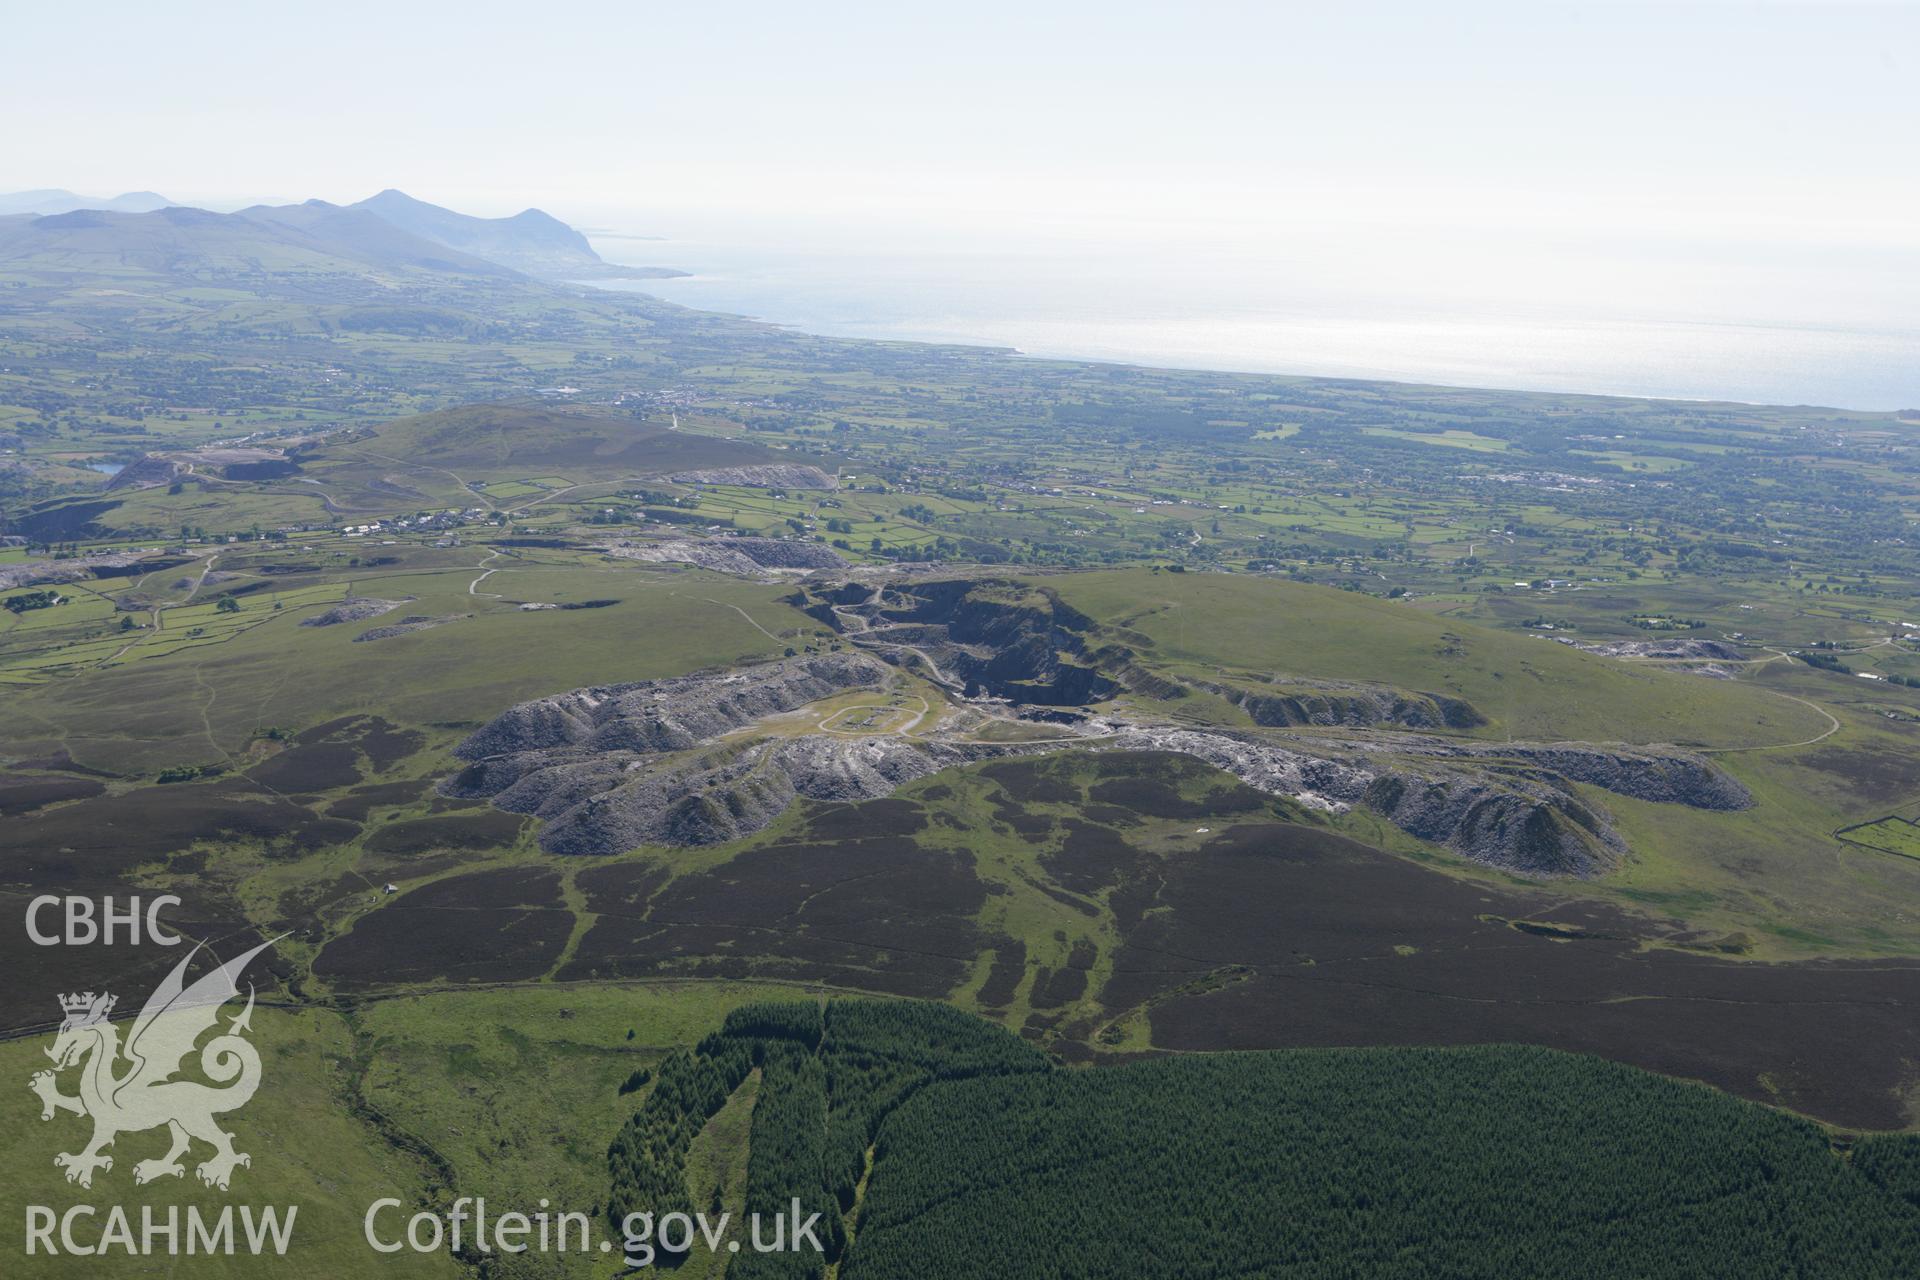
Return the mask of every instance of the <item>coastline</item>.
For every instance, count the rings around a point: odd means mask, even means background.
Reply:
[[[571,281],[582,287],[641,294],[670,305],[812,335],[854,341],[965,348],[1027,360],[1308,381],[1349,381],[1477,393],[1571,397],[1696,405],[1783,408],[1881,418],[1920,426],[1920,385],[1906,401],[1871,406],[1805,398],[1673,390],[1626,385],[1599,385],[1582,377],[1490,378],[1450,377],[1440,370],[1415,370],[1356,364],[1253,362],[1236,363],[1231,355],[1174,352],[1067,342],[1057,345],[1015,341],[978,332],[889,320],[823,320],[821,316],[787,317],[750,306],[726,305],[723,299],[688,298],[684,286],[697,289],[723,281],[737,294],[753,290],[735,277],[678,268],[638,268],[635,273]],[[1882,340],[1891,346],[1908,343],[1920,351],[1920,335],[1829,327],[1704,321],[1682,322],[1660,321],[1637,326],[1650,334],[1661,328],[1729,333],[1808,335],[1826,333],[1853,340]],[[1579,322],[1542,320],[1539,327],[1571,333],[1590,327]],[[788,294],[770,289],[764,301],[777,308]],[[654,246],[672,241],[654,237]]]

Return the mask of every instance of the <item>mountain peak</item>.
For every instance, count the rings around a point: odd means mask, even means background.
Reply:
[[[506,218],[476,218],[423,201],[390,187],[350,207],[368,211],[406,232],[459,251],[533,275],[557,276],[605,266],[582,234],[542,210],[531,208]]]

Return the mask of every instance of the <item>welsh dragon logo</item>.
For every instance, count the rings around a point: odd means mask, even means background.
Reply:
[[[172,1146],[163,1156],[134,1164],[135,1183],[185,1175],[181,1159],[196,1140],[213,1146],[213,1155],[195,1169],[200,1182],[226,1190],[236,1166],[250,1165],[250,1156],[233,1148],[233,1135],[222,1130],[214,1117],[242,1106],[257,1092],[261,1073],[260,1055],[247,1039],[254,1002],[250,984],[244,1009],[229,1019],[227,1029],[198,1048],[198,1074],[211,1083],[180,1077],[203,1034],[217,1026],[222,1005],[239,994],[237,979],[254,957],[273,944],[269,940],[187,985],[184,976],[200,946],[181,961],[147,1000],[121,1045],[119,1029],[108,1019],[117,998],[90,992],[59,997],[64,1019],[47,1054],[55,1068],[34,1074],[28,1085],[42,1100],[44,1121],[62,1110],[93,1119],[93,1138],[80,1152],[56,1154],[54,1163],[65,1170],[67,1181],[90,1187],[95,1170],[112,1171],[113,1159],[105,1153],[119,1134],[167,1126]],[[80,1069],[78,1096],[60,1094],[56,1074],[77,1065]]]

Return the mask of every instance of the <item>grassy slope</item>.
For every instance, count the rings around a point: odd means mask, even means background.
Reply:
[[[74,1150],[88,1132],[80,1120],[64,1114],[42,1125],[38,1099],[23,1087],[6,1089],[0,1116],[15,1139],[0,1157],[0,1192],[10,1204],[125,1206],[137,1218],[140,1206],[196,1205],[209,1214],[224,1204],[299,1205],[293,1246],[275,1274],[324,1280],[347,1275],[450,1277],[465,1274],[442,1255],[374,1257],[362,1240],[361,1219],[369,1203],[385,1196],[446,1209],[456,1195],[486,1196],[491,1212],[536,1211],[539,1202],[597,1215],[606,1191],[605,1146],[645,1094],[617,1095],[628,1073],[717,1028],[729,1009],[747,1001],[795,998],[794,987],[713,982],[439,993],[374,1001],[347,1018],[330,1011],[256,1010],[254,1041],[263,1049],[263,1085],[253,1101],[224,1120],[254,1164],[237,1172],[230,1193],[205,1190],[192,1177],[135,1188],[131,1165],[165,1148],[162,1133],[126,1134],[114,1147],[115,1167],[86,1190],[67,1185],[50,1160],[56,1151]],[[23,1261],[22,1216],[9,1214],[0,1233],[9,1276],[92,1276],[99,1265],[82,1258]],[[605,1276],[607,1262],[598,1258],[529,1260],[504,1276]],[[40,1038],[0,1044],[0,1069],[22,1082],[43,1064]],[[194,1259],[192,1274],[219,1277],[260,1275],[262,1263],[241,1257]],[[428,1158],[398,1149],[352,1103],[356,1079],[364,1100],[396,1134],[432,1149]],[[725,1163],[733,1157],[719,1133],[703,1147],[703,1159]],[[453,1171],[450,1189],[432,1171],[438,1159]]]
[[[273,1265],[275,1275],[323,1280],[354,1273],[369,1254],[361,1238],[361,1217],[369,1201],[390,1195],[411,1203],[426,1190],[425,1170],[417,1161],[397,1153],[353,1113],[350,1101],[352,1039],[342,1019],[334,1013],[255,1009],[253,1042],[262,1049],[263,1085],[248,1106],[221,1119],[253,1164],[237,1170],[229,1193],[201,1187],[190,1163],[185,1178],[135,1187],[132,1165],[166,1150],[165,1132],[126,1133],[114,1144],[115,1165],[86,1190],[67,1184],[52,1163],[54,1152],[78,1150],[89,1132],[83,1121],[63,1113],[42,1124],[38,1099],[23,1086],[29,1074],[45,1066],[40,1039],[0,1043],[0,1063],[11,1086],[0,1093],[0,1113],[10,1140],[0,1158],[0,1197],[13,1206],[39,1203],[62,1213],[73,1204],[124,1205],[138,1228],[140,1206],[197,1205],[205,1216],[217,1214],[223,1205],[299,1206],[292,1249]],[[91,1258],[24,1258],[23,1214],[5,1214],[0,1240],[9,1276],[98,1276],[103,1267]],[[383,1260],[382,1274],[411,1277],[453,1277],[461,1273],[447,1258],[406,1254]],[[243,1255],[193,1258],[191,1273],[212,1278],[260,1275],[263,1263]],[[111,1265],[131,1271],[140,1265],[116,1254]],[[62,1087],[70,1093],[74,1076],[66,1074]],[[196,1147],[192,1161],[205,1159],[205,1149]],[[90,1231],[98,1233],[104,1221],[96,1217]]]
[[[79,760],[114,770],[149,770],[164,762],[216,760],[242,749],[253,732],[271,725],[306,726],[346,713],[375,713],[409,723],[478,722],[517,700],[589,684],[652,678],[779,652],[767,633],[809,621],[775,600],[779,589],[703,574],[667,574],[636,567],[534,566],[525,560],[495,559],[488,566],[499,569],[476,588],[506,599],[471,593],[482,552],[465,567],[353,577],[354,593],[385,598],[416,597],[382,622],[408,615],[474,615],[430,630],[359,644],[353,638],[377,622],[308,629],[296,624],[319,609],[290,609],[229,641],[105,670],[88,678],[8,693],[9,713],[0,729],[0,750],[18,754],[62,744]],[[560,601],[618,597],[616,607],[523,613],[514,600]]]
[[[757,1000],[796,998],[795,987],[741,982],[703,982],[438,993],[379,1001],[358,1016],[373,1056],[366,1086],[368,1099],[409,1132],[425,1139],[449,1162],[460,1194],[485,1195],[498,1212],[515,1205],[532,1211],[543,1197],[557,1208],[593,1213],[596,1222],[607,1191],[606,1147],[646,1092],[618,1096],[619,1086],[637,1066],[654,1066],[671,1048],[692,1043],[718,1026],[733,1006]],[[604,1276],[609,1268],[601,1258],[545,1261],[545,1269],[526,1274]],[[705,1154],[724,1161],[724,1151]]]
[[[1546,641],[1434,617],[1403,605],[1340,590],[1237,575],[1157,573],[1134,569],[1046,579],[1069,603],[1103,623],[1125,626],[1149,638],[1159,661],[1198,675],[1219,667],[1331,680],[1374,681],[1465,698],[1491,722],[1477,733],[1484,737],[1741,747],[1789,742],[1821,732],[1827,721],[1811,710],[1756,690],[1627,665]]]
[[[384,425],[370,438],[323,449],[316,462],[315,474],[365,461],[391,466],[386,459],[397,458],[416,466],[445,468],[472,478],[517,478],[559,474],[576,481],[691,468],[737,466],[808,460],[752,442],[674,431],[659,423],[646,423],[589,412],[518,405],[477,405],[407,418]]]

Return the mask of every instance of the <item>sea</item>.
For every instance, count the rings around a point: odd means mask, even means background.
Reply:
[[[677,215],[669,234],[643,213],[588,230],[594,247],[609,262],[683,270],[685,278],[610,283],[694,308],[737,314],[828,336],[985,345],[1039,357],[1493,388],[1885,410],[1920,407],[1920,251],[1618,241],[1503,244],[1493,237],[1412,244],[1323,237],[1302,246],[1195,232],[1144,234],[925,232]]]

